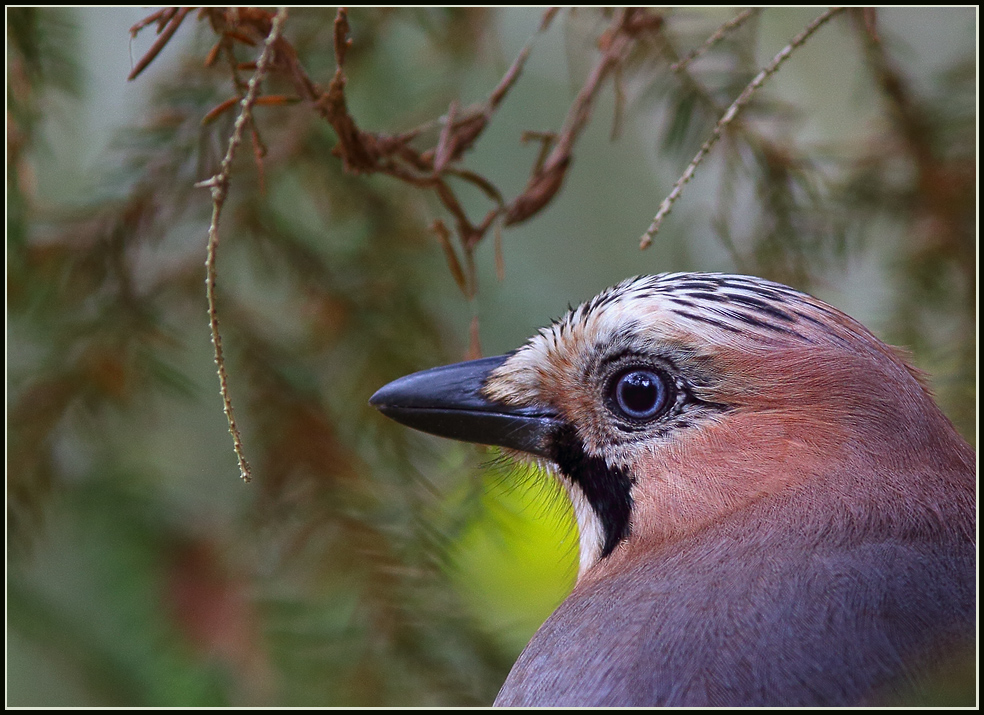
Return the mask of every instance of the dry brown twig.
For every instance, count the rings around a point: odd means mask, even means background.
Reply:
[[[233,158],[242,139],[245,128],[251,121],[252,109],[258,98],[259,86],[273,58],[275,45],[279,38],[288,13],[286,7],[280,7],[274,17],[255,71],[248,84],[247,91],[241,102],[241,111],[234,125],[226,154],[221,163],[219,172],[210,179],[197,183],[196,187],[210,187],[213,203],[213,212],[208,234],[206,289],[207,293],[209,320],[224,410],[229,424],[229,430],[233,438],[235,452],[239,461],[241,479],[248,482],[251,477],[250,467],[245,457],[241,435],[236,422],[228,386],[228,377],[225,364],[215,298],[217,276],[216,265],[219,219],[228,192]]]
[[[440,121],[442,127],[434,147],[422,150],[412,145],[438,123],[434,121],[394,136],[362,130],[347,110],[345,61],[351,43],[347,9],[338,9],[334,26],[335,73],[326,90],[311,80],[290,43],[280,37],[277,41],[272,70],[293,84],[296,95],[332,126],[339,140],[334,150],[348,172],[358,174],[383,173],[422,189],[431,190],[453,218],[454,232],[464,260],[449,261],[449,266],[463,268],[466,281],[455,275],[467,298],[474,295],[476,284],[473,256],[475,248],[493,226],[520,224],[543,210],[560,190],[572,159],[573,148],[590,118],[596,95],[610,76],[617,76],[637,41],[663,28],[663,16],[640,8],[619,9],[598,42],[602,53],[569,110],[565,123],[536,161],[525,188],[509,202],[490,181],[459,165],[466,151],[474,145],[522,72],[537,36],[548,29],[558,9],[546,10],[539,26],[482,105],[462,109],[454,101]],[[266,35],[272,13],[262,8],[202,8],[198,18],[206,18],[220,38],[205,60],[210,67],[224,48],[231,61],[233,43],[254,44]],[[168,8],[155,13],[131,29],[132,34],[157,21],[160,37],[153,47],[138,63],[139,70],[147,66],[171,37],[185,14]],[[483,192],[494,205],[480,221],[469,219],[449,179],[462,180]],[[231,108],[233,101],[226,100],[207,114],[206,122]],[[454,247],[438,234],[446,253]],[[279,102],[292,101],[284,95]],[[233,69],[234,84],[239,85]]]
[[[548,28],[557,10],[547,10],[536,33],[523,48],[485,104],[470,110],[460,110],[454,103],[445,117],[436,148],[418,151],[409,144],[423,132],[423,127],[395,136],[380,135],[359,130],[344,104],[344,62],[349,30],[346,13],[341,9],[337,15],[335,33],[337,70],[328,91],[318,96],[315,86],[304,76],[300,85],[311,90],[308,97],[335,129],[340,141],[336,150],[348,170],[358,173],[385,173],[415,186],[432,189],[454,220],[455,229],[464,257],[465,282],[461,281],[461,261],[456,258],[447,235],[438,234],[452,271],[466,296],[472,297],[475,291],[474,248],[498,221],[507,226],[521,223],[544,209],[559,191],[571,162],[573,149],[590,117],[594,101],[605,80],[624,63],[635,41],[647,33],[658,31],[662,26],[663,18],[640,9],[620,9],[599,42],[602,54],[571,107],[561,131],[551,137],[550,151],[537,159],[526,187],[508,204],[494,185],[473,173],[453,166],[474,143],[485,128],[497,108],[520,75],[531,50],[533,39]],[[472,222],[465,213],[455,192],[445,179],[451,176],[473,183],[496,204],[479,223]]]
[[[702,146],[676,183],[668,196],[663,200],[653,221],[640,240],[640,249],[644,250],[651,244],[663,221],[670,212],[674,204],[704,158],[739,112],[750,100],[759,87],[789,58],[794,50],[801,45],[825,23],[846,8],[834,6],[815,19],[800,33],[796,36],[775,56],[770,64],[758,73],[729,107],[716,125],[711,136]]]
[[[739,27],[752,17],[760,12],[762,8],[749,8],[723,24],[700,45],[685,56],[671,65],[671,71],[677,72],[684,68],[696,59],[705,53],[719,42],[731,31]]]
[[[545,207],[561,187],[571,160],[573,147],[590,118],[593,103],[605,79],[624,63],[634,42],[641,34],[658,31],[662,26],[662,16],[650,14],[641,9],[626,8],[618,11],[612,23],[599,40],[602,56],[592,70],[567,114],[563,128],[557,136],[552,149],[538,170],[534,171],[522,193],[509,205],[505,213],[505,225],[512,225],[524,221]]]
[[[158,21],[158,38],[148,51],[134,67],[128,77],[128,81],[135,79],[154,59],[170,40],[192,9],[187,7],[177,8],[163,8],[130,28],[131,39],[136,37],[139,31],[154,21]]]

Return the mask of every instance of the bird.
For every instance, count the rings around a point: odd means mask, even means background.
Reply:
[[[403,425],[443,437],[499,447],[513,458],[538,465],[564,485],[579,531],[578,575],[573,590],[539,628],[517,660],[494,701],[497,706],[826,706],[878,704],[900,692],[922,673],[974,642],[976,615],[976,454],[934,402],[926,376],[852,317],[812,296],[764,278],[716,273],[667,273],[629,278],[579,305],[508,354],[424,370],[393,381],[371,396],[370,404]]]

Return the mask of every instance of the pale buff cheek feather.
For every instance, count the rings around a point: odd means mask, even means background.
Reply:
[[[571,483],[569,479],[558,471],[554,463],[514,450],[506,450],[507,454],[518,463],[532,465],[536,467],[557,480],[563,488],[571,504],[578,530],[579,563],[578,574],[579,580],[599,560],[604,540],[604,530],[597,512],[593,508],[582,490]]]
[[[560,476],[559,480],[565,489],[571,501],[572,507],[578,527],[579,543],[579,562],[578,575],[579,579],[597,562],[600,556],[604,535],[600,519],[581,490],[570,483],[567,479]]]

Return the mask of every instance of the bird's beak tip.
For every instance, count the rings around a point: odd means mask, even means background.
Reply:
[[[385,386],[378,390],[369,398],[368,403],[371,406],[381,410],[385,406],[384,395],[386,388]]]
[[[485,382],[491,373],[510,356],[504,355],[445,366],[407,375],[385,385],[370,396],[369,403],[389,418],[420,431],[458,440],[505,447],[546,456],[546,435],[557,426],[557,418],[548,411],[511,406],[488,400],[482,393]]]

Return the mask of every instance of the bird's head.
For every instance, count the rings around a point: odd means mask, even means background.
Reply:
[[[620,283],[574,309],[511,354],[432,369],[396,380],[375,393],[370,402],[396,421],[433,434],[502,447],[541,464],[560,478],[571,499],[580,530],[581,576],[631,541],[661,542],[700,528],[756,500],[786,489],[810,486],[843,492],[845,501],[865,498],[851,493],[859,479],[889,482],[861,492],[891,494],[899,490],[889,476],[870,473],[873,452],[899,465],[918,457],[923,442],[941,416],[915,372],[893,350],[848,316],[815,298],[777,283],[747,276],[687,273],[637,277]]]

